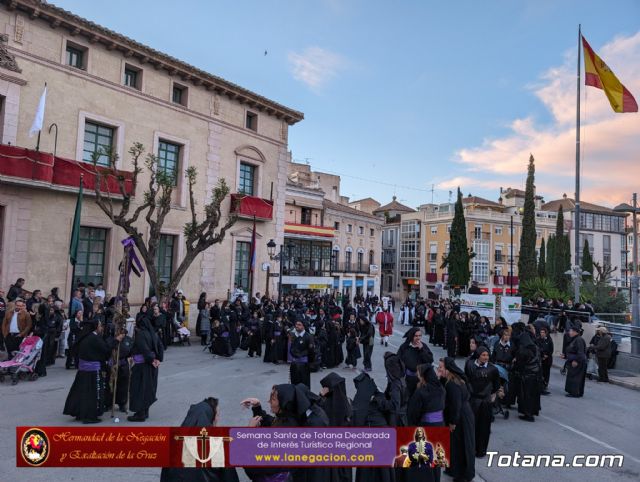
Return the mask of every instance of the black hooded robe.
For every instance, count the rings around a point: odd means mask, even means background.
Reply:
[[[587,363],[586,352],[586,344],[584,340],[581,336],[574,336],[566,348],[567,372],[565,386],[565,391],[570,395],[574,397],[582,397],[584,393]],[[572,363],[577,361],[577,366],[573,368]]]
[[[385,398],[384,394],[379,391],[373,379],[366,373],[362,373],[353,380],[356,387],[356,393],[353,404],[353,426],[383,427],[388,426],[387,420],[390,413],[384,409],[389,407],[388,401]],[[396,482],[395,469],[392,467],[385,468],[360,467],[356,468],[355,482]]]
[[[65,403],[63,414],[73,416],[81,420],[95,420],[105,412],[105,382],[101,372],[103,367],[99,366],[107,361],[111,353],[111,348],[103,337],[92,331],[88,331],[79,336],[75,349],[79,360],[79,367]],[[82,368],[86,365],[82,362],[89,362],[97,365],[95,370],[87,370]]]
[[[400,347],[398,351],[398,355],[404,364],[406,376],[405,379],[408,391],[410,397],[416,389],[418,381],[417,372],[417,366],[421,364],[433,364],[433,355],[426,343],[422,342],[422,348],[419,349],[411,344],[415,332],[421,330],[418,328],[412,328],[405,333],[406,340]]]
[[[538,415],[540,410],[540,390],[542,378],[540,357],[538,348],[533,341],[527,332],[520,334],[516,342],[514,372],[514,376],[517,380],[516,383],[518,387],[518,412],[528,417]]]
[[[235,468],[162,468],[160,482],[238,482],[239,479]],[[212,426],[215,416],[213,409],[206,400],[190,406],[189,410],[184,420],[181,425],[183,427],[203,427]]]
[[[290,367],[290,378],[291,384],[304,383],[309,388],[311,384],[310,379],[310,363],[313,358],[313,352],[314,348],[313,339],[308,333],[304,332],[301,336],[294,335],[293,339],[291,343],[290,352],[292,359]]]
[[[497,369],[492,363],[487,363],[487,367],[479,366],[474,362],[466,364],[465,370],[471,389],[471,405],[475,420],[475,431],[476,453],[476,457],[485,457],[491,433],[491,425],[493,416],[491,396],[497,392],[499,388],[499,374]]]
[[[132,351],[135,363],[131,370],[130,403],[130,409],[136,413],[143,413],[146,417],[149,407],[156,401],[156,397],[158,378],[158,369],[151,364],[155,358],[162,362],[164,352],[162,344],[150,325],[147,319],[143,318],[136,327],[136,334]]]

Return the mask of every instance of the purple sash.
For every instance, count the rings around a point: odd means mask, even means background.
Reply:
[[[225,338],[229,337],[229,332],[223,332],[221,335],[221,337]]]
[[[261,476],[258,480],[261,482],[287,482],[289,479],[289,472],[282,472],[277,474]]]
[[[99,371],[101,367],[101,363],[98,361],[89,361],[81,359],[79,359],[78,369],[79,371],[88,372],[94,372]]]
[[[279,336],[281,335],[281,331],[274,331],[274,336]]]
[[[437,411],[433,412],[428,412],[424,414],[423,415],[421,419],[422,424],[423,423],[439,423],[444,421],[443,412],[441,411]]]
[[[295,363],[308,363],[308,358],[307,356],[303,356],[301,357],[292,357],[292,362]]]
[[[141,354],[134,354],[133,356],[133,360],[135,364],[138,364],[145,363],[145,360],[143,355]],[[156,356],[154,352],[151,352],[153,359]]]
[[[408,376],[413,376],[413,377],[417,376],[417,372],[409,370],[410,369],[405,369],[405,374]]]

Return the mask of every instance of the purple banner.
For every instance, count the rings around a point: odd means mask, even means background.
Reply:
[[[364,428],[356,427],[334,428],[313,427],[305,428],[244,428],[230,428],[229,433],[233,440],[229,447],[230,465],[247,467],[252,466],[276,466],[280,467],[311,466],[344,466],[348,467],[367,466],[389,467],[393,464],[396,446],[396,432],[394,428]]]

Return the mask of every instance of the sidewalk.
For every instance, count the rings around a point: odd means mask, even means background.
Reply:
[[[610,369],[609,372],[609,379],[611,384],[620,386],[631,389],[640,391],[640,375],[622,370]],[[560,370],[565,364],[565,360],[557,356],[554,356],[553,367]],[[597,376],[593,378],[596,380]]]

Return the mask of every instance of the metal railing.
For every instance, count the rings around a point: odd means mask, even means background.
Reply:
[[[606,321],[598,318],[598,324],[605,326],[611,335],[613,340],[617,343],[619,352],[624,353],[631,354],[633,345],[640,343],[640,327],[634,326],[630,324],[615,323]],[[595,314],[599,317],[601,315],[608,316],[612,314]],[[634,354],[634,356],[639,356],[638,354]]]

